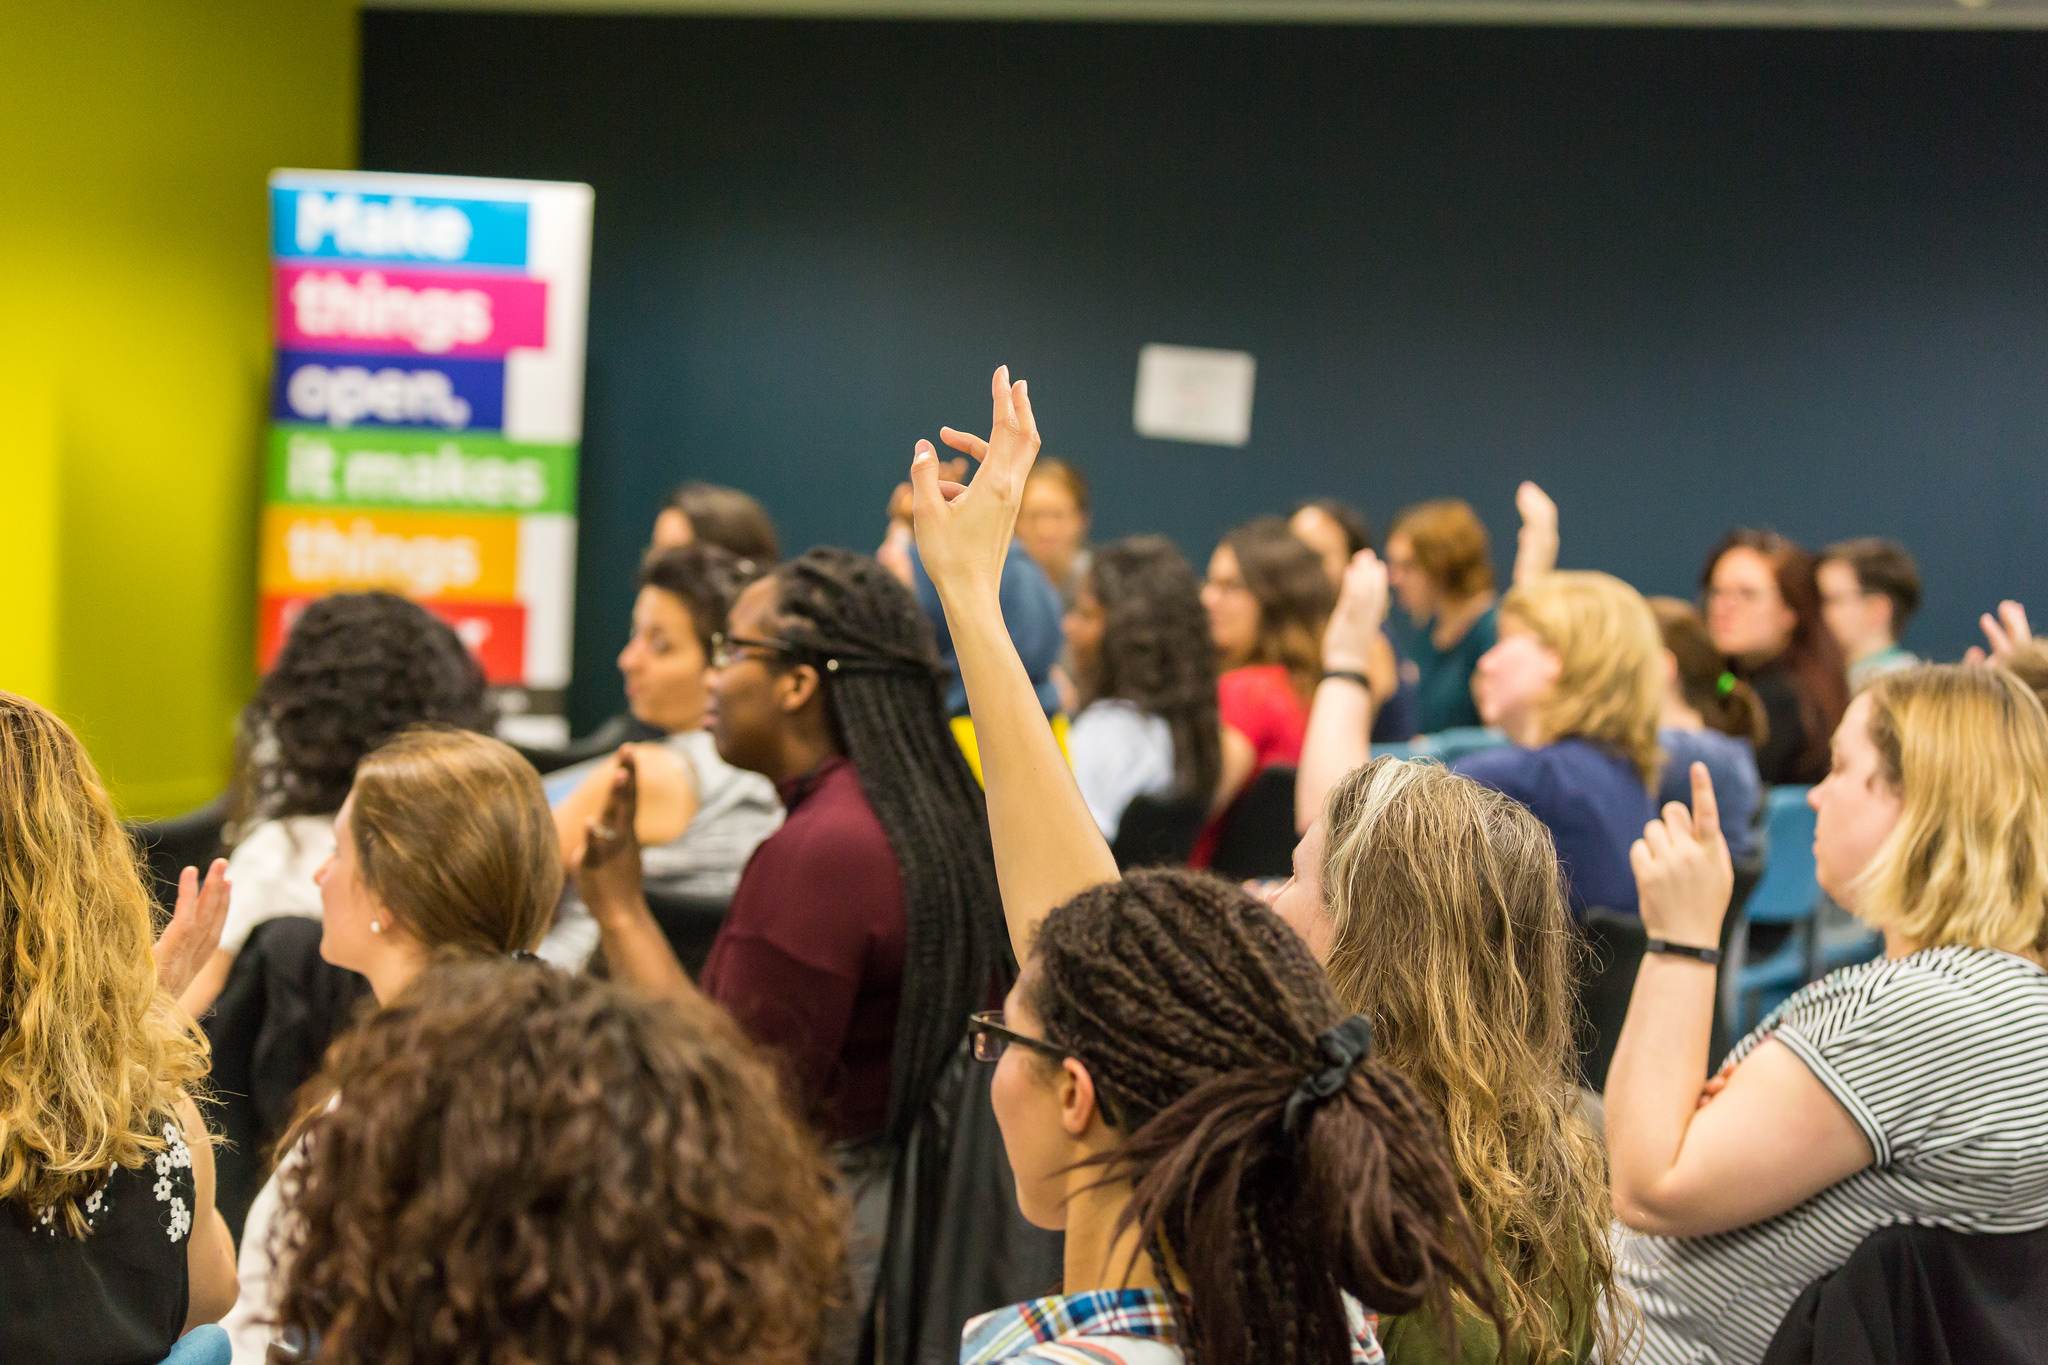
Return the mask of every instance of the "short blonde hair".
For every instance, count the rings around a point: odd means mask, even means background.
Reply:
[[[1856,881],[1859,917],[1877,927],[1893,929],[1921,946],[1957,945],[2019,953],[2048,950],[2048,716],[2036,694],[2005,668],[1925,666],[1887,675],[1868,685],[1870,738],[1878,752],[1881,775],[1903,798],[1899,822]]]
[[[1661,631],[1647,602],[1633,587],[1609,575],[1586,570],[1549,573],[1512,589],[1501,604],[1501,613],[1528,629],[1561,658],[1562,671],[1540,719],[1549,739],[1578,737],[1612,746],[1633,760],[1649,790],[1657,789],[1663,760],[1656,741],[1663,691]]]
[[[0,691],[0,1202],[26,1210],[56,1210],[68,1231],[82,1237],[87,1229],[79,1207],[111,1164],[134,1168],[165,1147],[164,1127],[180,1100],[203,1084],[209,1065],[208,1045],[189,1017],[158,987],[151,902],[140,877],[135,851],[82,744],[61,720],[33,701]]]
[[[1419,565],[1439,590],[1457,598],[1469,598],[1494,587],[1490,542],[1486,529],[1471,506],[1461,499],[1434,499],[1402,511],[1389,535],[1406,538]]]

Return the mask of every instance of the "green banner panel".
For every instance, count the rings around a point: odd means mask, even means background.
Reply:
[[[278,424],[269,430],[268,498],[271,503],[534,513],[573,513],[576,507],[576,446],[515,443],[493,434],[395,430],[388,428],[335,429],[316,425]]]

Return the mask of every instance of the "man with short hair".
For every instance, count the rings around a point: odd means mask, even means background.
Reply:
[[[1921,664],[1922,659],[1898,645],[1898,638],[1921,601],[1921,584],[1916,565],[1902,545],[1890,540],[1867,536],[1834,544],[1825,549],[1817,570],[1825,623],[1838,643],[1848,664],[1848,680],[1852,694],[1880,675]]]

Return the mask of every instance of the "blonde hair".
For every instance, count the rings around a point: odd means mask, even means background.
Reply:
[[[1540,717],[1543,731],[1550,740],[1576,736],[1608,745],[1626,755],[1636,766],[1647,788],[1657,789],[1663,760],[1657,744],[1657,726],[1664,690],[1662,670],[1663,637],[1650,607],[1635,589],[1608,574],[1588,571],[1551,572],[1512,589],[1501,604],[1500,613],[1527,628],[1560,658],[1562,671]]]
[[[564,876],[555,829],[538,773],[528,761],[501,741],[465,730],[418,728],[391,739],[361,760],[351,792],[350,826],[363,880],[413,937],[430,948],[485,956],[532,949],[547,931],[559,898]]]
[[[1616,1359],[1629,1320],[1615,1284],[1608,1238],[1611,1209],[1602,1148],[1579,1113],[1573,1013],[1577,947],[1549,831],[1520,803],[1434,764],[1378,757],[1350,773],[1331,791],[1323,813],[1326,844],[1320,872],[1334,935],[1325,968],[1341,1001],[1370,1017],[1384,1054],[1442,1114],[1464,1206],[1489,1247],[1511,1340],[1503,1358],[1545,1362],[1569,1357],[1590,1324],[1600,1339],[1603,1358]],[[1623,1310],[1602,1312],[1603,1299]]]
[[[1420,567],[1441,592],[1460,599],[1470,598],[1495,586],[1489,538],[1482,522],[1469,504],[1460,499],[1433,499],[1402,511],[1389,535],[1406,538]]]
[[[1857,916],[1876,927],[1892,929],[1922,947],[1956,945],[2023,953],[2048,951],[2048,719],[2040,700],[2022,680],[2003,668],[1923,666],[1881,677],[1868,686],[1870,739],[1878,752],[1881,776],[1903,799],[1898,822],[1856,881]]]
[[[208,1046],[192,1022],[157,985],[151,906],[139,873],[136,854],[82,745],[62,721],[32,701],[0,691],[0,1199],[31,1210],[57,1209],[75,1237],[87,1231],[79,1206],[110,1166],[135,1167],[164,1147],[163,1122],[209,1071]]]

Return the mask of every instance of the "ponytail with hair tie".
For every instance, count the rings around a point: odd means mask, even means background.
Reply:
[[[1373,1033],[1370,1019],[1359,1013],[1318,1035],[1318,1048],[1329,1063],[1326,1068],[1308,1075],[1288,1098],[1283,1113],[1283,1132],[1289,1136],[1295,1135],[1304,1112],[1324,1102],[1342,1090],[1356,1066],[1372,1054]]]

